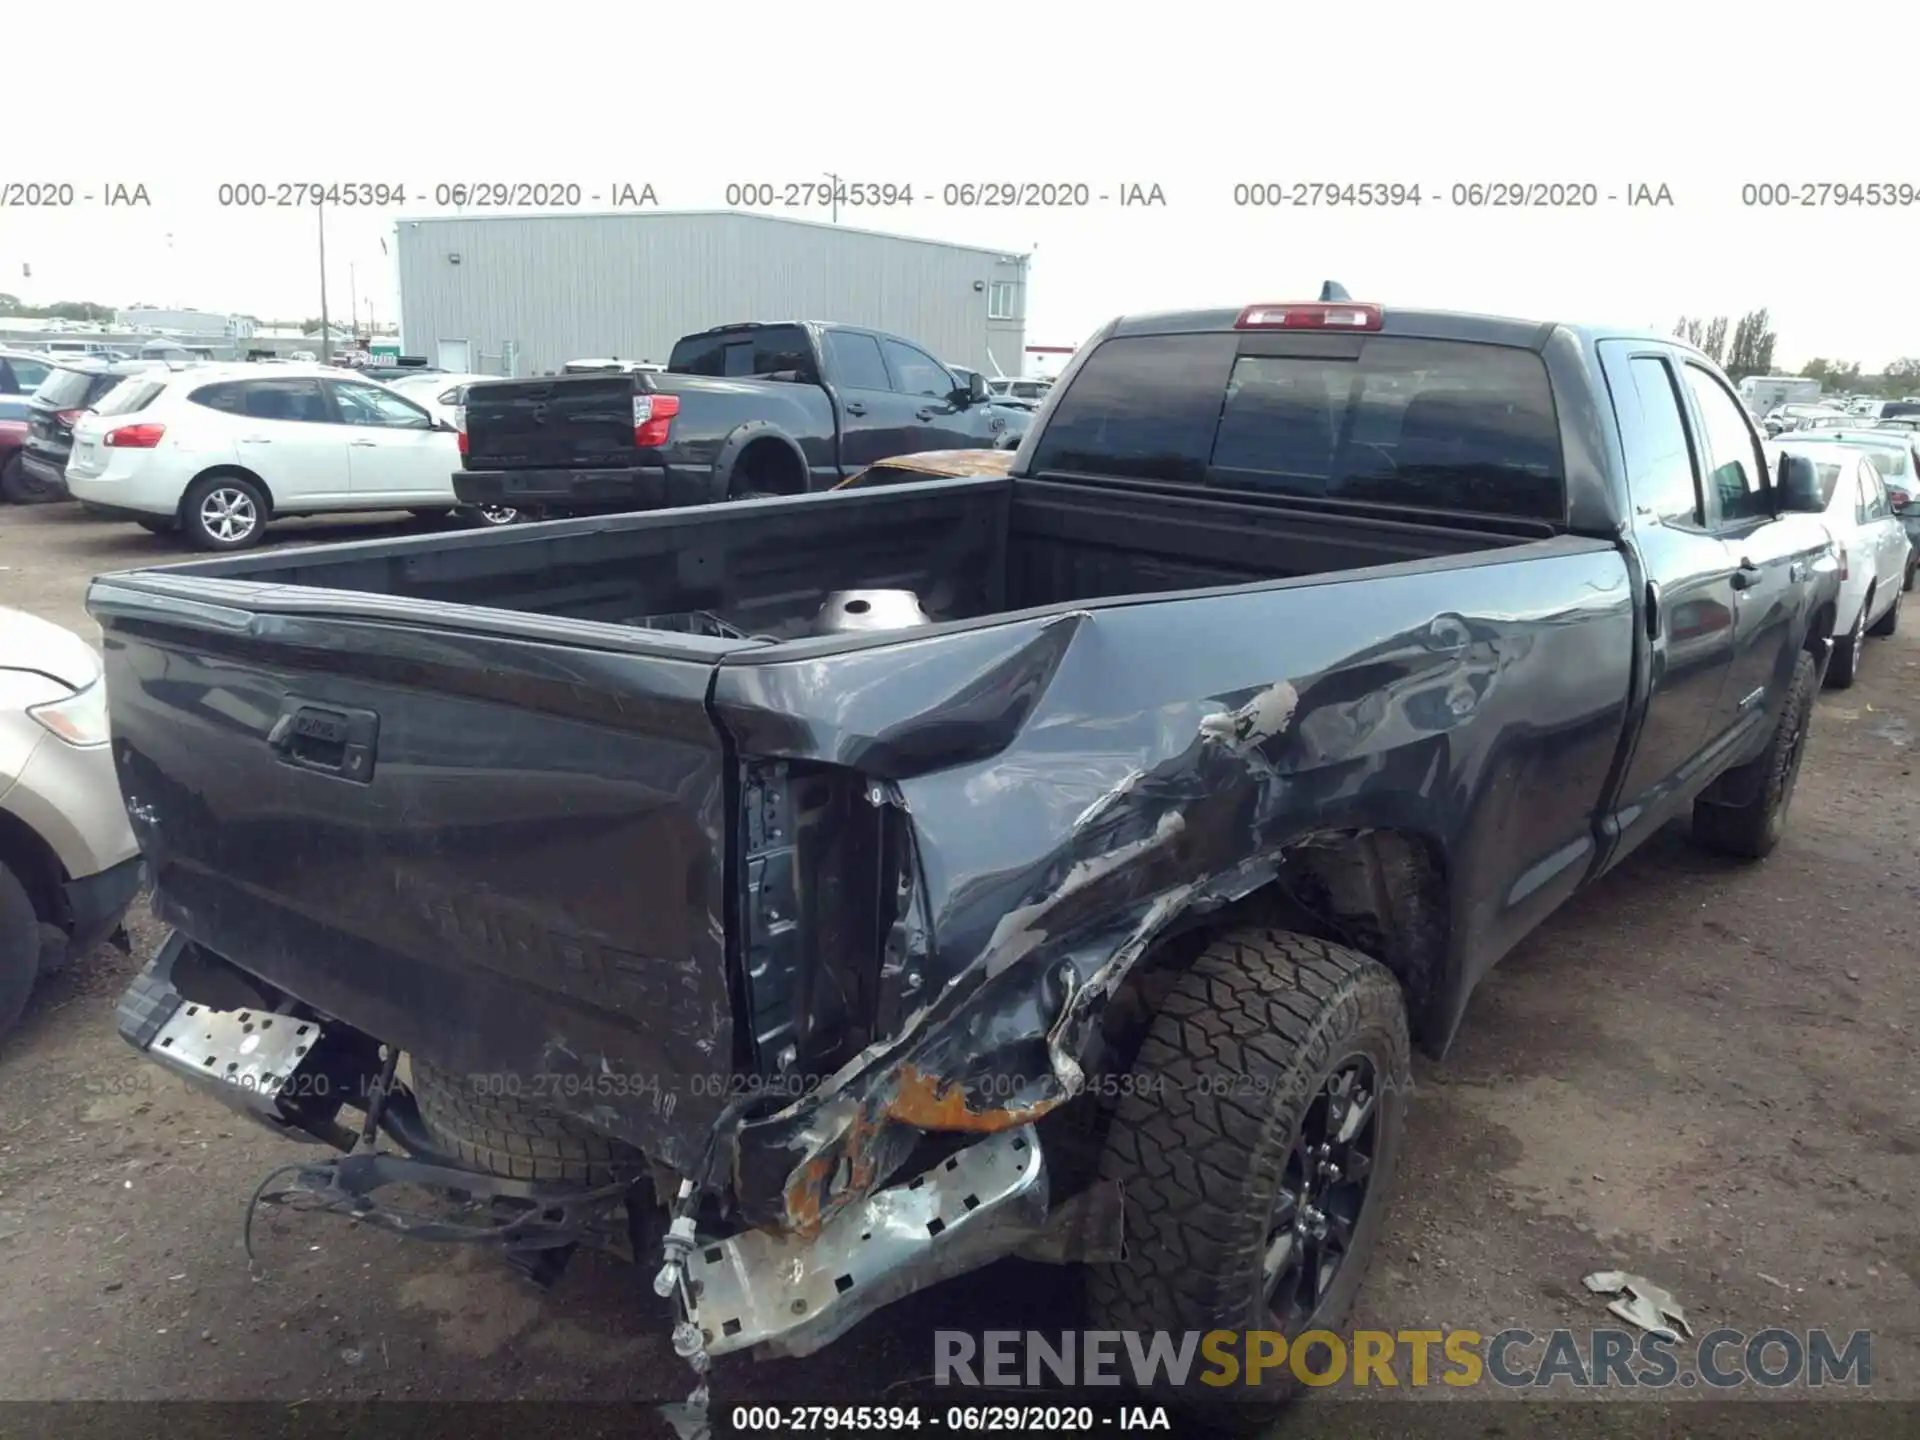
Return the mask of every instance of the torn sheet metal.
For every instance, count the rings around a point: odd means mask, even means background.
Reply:
[[[885,1304],[1002,1256],[1046,1233],[1047,1173],[1039,1139],[1029,1127],[991,1136],[963,1149],[907,1183],[879,1191],[857,1206],[848,1208],[812,1240],[755,1229],[696,1249],[687,1263],[707,1352],[716,1356],[765,1344],[771,1354],[802,1356],[820,1349]]]
[[[1604,1271],[1585,1275],[1583,1283],[1593,1293],[1614,1296],[1608,1308],[1611,1313],[1646,1331],[1677,1342],[1683,1334],[1691,1339],[1692,1332],[1684,1313],[1671,1293],[1643,1277],[1619,1271]]]
[[[1314,836],[1339,845],[1376,829],[1433,849],[1436,884],[1493,894],[1591,829],[1591,796],[1567,775],[1604,776],[1614,760],[1629,682],[1633,618],[1607,554],[1544,559],[1533,600],[1515,599],[1512,566],[1447,569],[1393,580],[1103,606],[928,634],[885,649],[719,668],[709,705],[739,753],[848,767],[888,787],[912,852],[899,915],[880,967],[877,1037],[788,1107],[744,1121],[729,1140],[743,1219],[814,1233],[903,1161],[898,1132],[992,1133],[1029,1124],[1072,1099],[1102,1056],[1100,1014],[1140,960],[1193,917],[1233,902],[1275,877],[1285,855]],[[1576,865],[1512,907],[1460,906],[1411,981],[1432,1041],[1444,1048],[1473,978],[1580,879]]]

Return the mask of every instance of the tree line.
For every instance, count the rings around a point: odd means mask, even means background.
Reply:
[[[1777,338],[1768,310],[1761,307],[1730,323],[1729,317],[1681,317],[1672,332],[1715,360],[1736,382],[1751,375],[1774,375],[1773,362]],[[1879,373],[1865,373],[1860,363],[1818,358],[1808,361],[1798,372],[1801,377],[1819,379],[1826,391],[1898,396],[1920,391],[1920,357],[1905,357],[1892,361]]]

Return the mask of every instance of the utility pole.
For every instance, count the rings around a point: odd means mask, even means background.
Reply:
[[[331,364],[330,322],[328,312],[324,224],[324,205],[316,204],[316,213],[318,218],[319,232],[320,295],[322,330],[321,360],[323,364]]]
[[[832,187],[831,192],[831,222],[837,225],[839,205],[838,193],[840,177],[835,172],[824,172]]]

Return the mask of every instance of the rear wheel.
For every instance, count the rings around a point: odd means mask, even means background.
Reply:
[[[1866,632],[1873,637],[1888,637],[1897,632],[1902,599],[1902,592],[1896,592],[1892,603],[1879,620]]]
[[[443,1071],[416,1057],[408,1058],[413,1091],[426,1132],[442,1153],[486,1173],[521,1179],[578,1184],[590,1188],[615,1183],[642,1173],[644,1162],[640,1150],[604,1136],[577,1121],[546,1111],[518,1095],[497,1095],[477,1077],[465,1077]]]
[[[497,528],[518,523],[528,517],[523,511],[511,506],[482,504],[458,507],[451,513],[455,519],[467,525],[479,528]]]
[[[181,526],[189,541],[202,550],[236,551],[258,544],[263,537],[268,513],[267,499],[256,483],[233,473],[205,476],[190,485],[182,504]]]
[[[1799,653],[1779,721],[1765,751],[1750,764],[1758,769],[1759,781],[1748,804],[1736,806],[1717,805],[1703,799],[1695,803],[1692,820],[1693,837],[1702,847],[1745,859],[1764,859],[1782,838],[1811,723],[1816,687],[1816,666],[1811,654]]]
[[[728,498],[736,500],[756,499],[807,493],[809,478],[804,463],[796,452],[781,442],[770,438],[760,438],[747,445],[738,457],[728,478]]]
[[[23,457],[16,453],[0,469],[0,493],[11,503],[25,505],[48,503],[62,498],[57,487],[29,473],[25,468]]]
[[[1867,629],[1866,617],[1873,597],[1870,593],[1863,601],[1855,621],[1847,635],[1835,641],[1831,660],[1826,674],[1826,684],[1833,689],[1848,689],[1855,683],[1862,649]]]
[[[1178,978],[1159,1006],[1107,1135],[1099,1175],[1122,1185],[1128,1253],[1124,1261],[1090,1267],[1086,1283],[1092,1326],[1133,1331],[1277,1330],[1292,1340],[1313,1329],[1339,1330],[1353,1305],[1378,1236],[1402,1140],[1411,1072],[1407,1019],[1400,985],[1385,967],[1354,950],[1282,930],[1248,929],[1220,937]],[[1219,1429],[1251,1433],[1270,1424],[1295,1388],[1277,1369],[1241,1400],[1197,1399],[1197,1389],[1170,1392],[1163,1398]],[[1323,1354],[1310,1361],[1315,1371],[1328,1368]]]

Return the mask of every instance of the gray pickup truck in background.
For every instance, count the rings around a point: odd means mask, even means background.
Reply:
[[[121,1003],[127,1041],[267,1125],[342,1149],[267,1191],[428,1238],[485,1238],[549,1281],[577,1244],[629,1242],[676,1308],[675,1347],[698,1368],[737,1350],[806,1355],[909,1291],[1011,1254],[1086,1266],[1093,1325],[1128,1332],[1338,1328],[1362,1284],[1403,1148],[1412,1047],[1444,1055],[1484,974],[1548,915],[1672,820],[1721,853],[1758,860],[1780,842],[1832,636],[1837,574],[1812,465],[1788,455],[1770,472],[1752,421],[1710,360],[1672,337],[1333,301],[1117,319],[1076,355],[1006,473],[210,560],[96,579],[87,603],[105,631],[115,761],[171,936]],[[1258,1426],[1289,1393],[1273,1386],[1171,1399],[1220,1429]],[[402,1181],[456,1198],[429,1224],[388,1198]]]
[[[922,450],[991,448],[1012,422],[976,374],[963,380],[909,340],[860,327],[810,322],[726,325],[676,341],[666,370],[622,370],[473,384],[467,391],[458,495],[492,497],[475,503],[550,513],[634,510],[827,489],[881,459]]]

